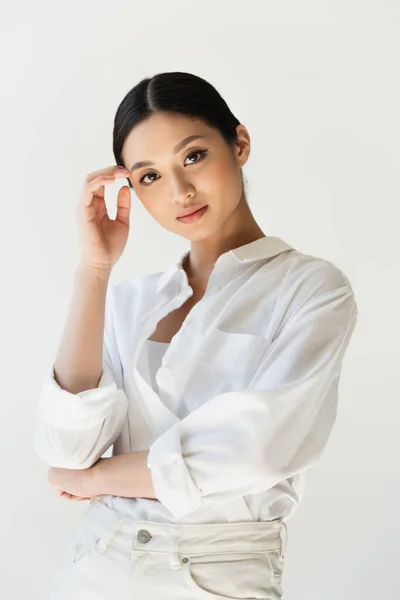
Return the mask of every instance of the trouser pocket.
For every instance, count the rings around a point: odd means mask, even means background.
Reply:
[[[198,597],[214,600],[245,600],[249,599],[270,600],[277,597],[276,592],[282,573],[281,559],[278,551],[270,550],[269,551],[235,552],[223,552],[203,554],[192,553],[182,557],[182,567],[184,578],[189,587],[197,593]]]

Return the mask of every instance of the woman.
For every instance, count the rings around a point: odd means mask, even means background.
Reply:
[[[67,498],[91,500],[82,522],[72,536],[55,575],[50,599],[140,599],[157,600],[281,598],[287,524],[301,499],[306,471],[319,461],[335,420],[341,365],[357,320],[357,306],[347,277],[329,261],[301,253],[280,238],[267,236],[253,218],[245,193],[242,170],[250,154],[250,136],[212,85],[191,73],[161,73],[137,84],[124,98],[115,116],[113,148],[116,164],[88,175],[77,212],[81,246],[81,261],[75,274],[72,303],[58,354],[40,394],[35,452],[50,466],[49,482]],[[145,208],[162,227],[189,240],[191,247],[165,270],[110,285],[110,275],[127,242],[132,188]],[[123,176],[129,181],[118,193],[116,220],[109,219],[104,201],[105,186]],[[112,445],[112,457],[103,456]]]

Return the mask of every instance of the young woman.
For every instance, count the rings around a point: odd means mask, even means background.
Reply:
[[[280,238],[266,235],[252,215],[245,193],[242,169],[250,154],[250,135],[211,84],[192,74],[171,71],[140,81],[124,98],[115,115],[113,149],[116,163],[87,176],[77,212],[82,253],[75,275],[72,304],[58,352],[39,397],[39,419],[34,449],[49,468],[49,481],[59,493],[73,500],[91,500],[82,522],[73,534],[57,569],[50,595],[51,600],[281,599],[287,524],[302,497],[306,471],[319,461],[335,421],[342,362],[357,320],[357,306],[347,277],[329,261],[302,253]],[[163,271],[110,285],[111,271],[127,244],[132,191],[160,226],[190,241],[190,248]],[[109,220],[104,200],[105,185],[125,177],[129,185],[119,189],[116,220]],[[112,456],[103,456],[112,446]]]

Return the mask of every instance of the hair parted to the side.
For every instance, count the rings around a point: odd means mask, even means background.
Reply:
[[[114,120],[113,137],[113,150],[116,164],[124,166],[121,153],[126,138],[135,125],[149,117],[152,113],[164,111],[179,113],[201,119],[208,125],[218,130],[227,143],[231,145],[237,138],[236,126],[241,123],[233,114],[225,101],[213,85],[202,78],[191,73],[179,72],[164,72],[142,80],[127,93],[118,107]],[[128,178],[129,188],[133,187]]]

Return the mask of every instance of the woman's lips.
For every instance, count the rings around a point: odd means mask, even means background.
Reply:
[[[178,220],[184,223],[190,223],[196,221],[201,218],[208,208],[208,204],[206,206],[189,215],[182,217],[178,217]]]

